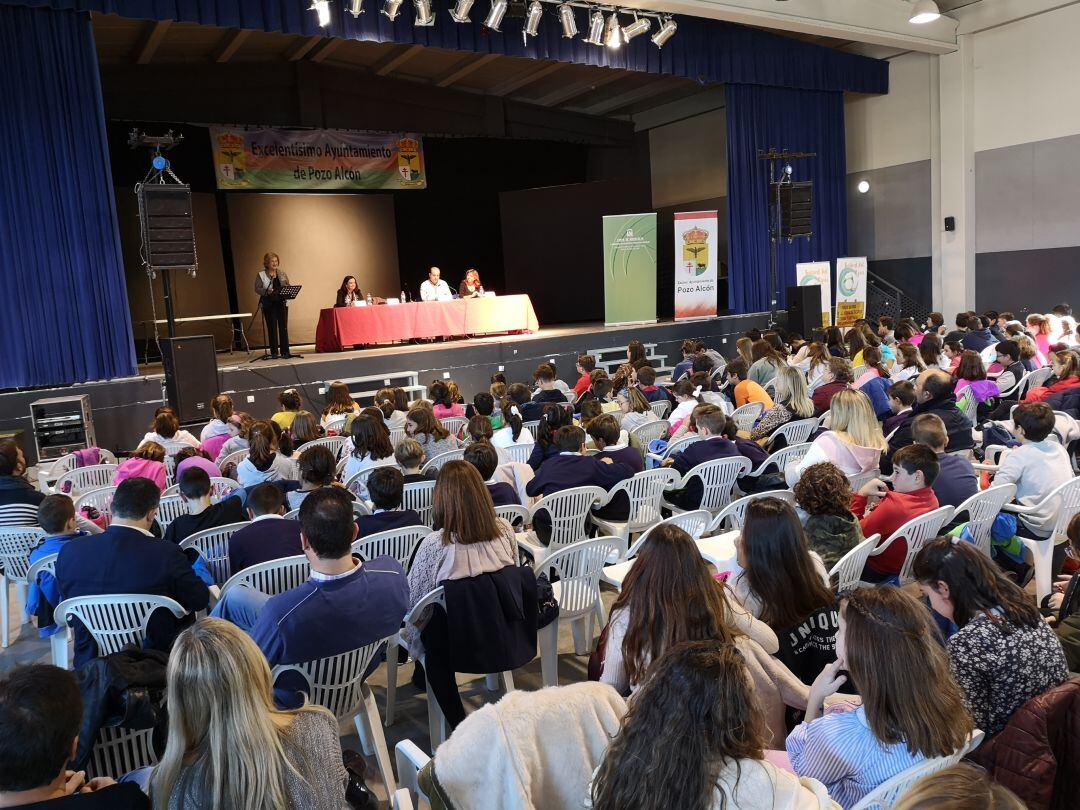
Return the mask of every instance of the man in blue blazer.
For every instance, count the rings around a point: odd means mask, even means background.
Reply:
[[[56,578],[62,599],[91,595],[150,594],[172,598],[190,612],[189,618],[177,621],[168,611],[157,610],[148,624],[146,647],[167,652],[183,625],[190,622],[194,612],[205,609],[209,601],[209,588],[193,571],[191,558],[175,544],[154,537],[150,530],[158,511],[160,492],[153,481],[143,478],[130,478],[118,485],[111,505],[112,523],[104,533],[81,538],[79,542],[66,544],[59,554],[56,566]],[[78,621],[72,621],[76,650],[73,663],[75,669],[98,655],[97,646],[89,632]]]
[[[386,531],[411,526],[424,525],[420,516],[414,509],[402,510],[404,476],[396,466],[382,466],[376,468],[369,476],[367,484],[368,493],[374,506],[374,513],[356,518],[355,522],[358,528],[358,538],[364,537]]]

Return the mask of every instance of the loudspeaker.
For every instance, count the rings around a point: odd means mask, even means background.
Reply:
[[[172,269],[195,269],[196,259],[190,187],[186,185],[170,185],[145,183],[139,186],[138,200],[144,251],[147,263],[151,268]]]
[[[822,309],[821,288],[816,284],[806,286],[787,286],[787,300],[788,304],[787,327],[788,331],[800,334],[809,342],[814,330],[822,327]]]
[[[780,234],[781,238],[807,237],[812,235],[812,181],[793,183],[787,183],[779,187],[779,199],[781,211],[781,230]],[[770,205],[775,206],[777,198],[777,184],[773,183],[770,187]]]
[[[944,227],[945,231],[955,231],[955,218],[950,216],[944,218]]]
[[[215,345],[213,336],[206,335],[164,339],[160,340],[168,399],[177,412],[180,421],[184,423],[208,419],[211,413],[211,403],[219,390]]]

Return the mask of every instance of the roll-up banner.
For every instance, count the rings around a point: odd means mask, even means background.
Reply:
[[[718,212],[714,211],[676,212],[674,216],[675,281],[674,290],[674,311],[676,320],[715,317],[717,312],[717,242]]]
[[[603,216],[605,325],[614,325],[656,322],[656,213]]]
[[[867,257],[841,257],[836,260],[836,326],[841,327],[851,327],[858,320],[866,316]]]
[[[799,286],[820,286],[821,290],[822,320],[822,326],[827,327],[831,325],[831,262],[826,262],[796,263],[796,275]]]

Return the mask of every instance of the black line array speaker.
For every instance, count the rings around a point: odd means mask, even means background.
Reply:
[[[812,235],[812,181],[788,183],[780,186],[779,197],[781,212],[781,238],[805,237]],[[776,183],[770,184],[770,204],[775,205],[777,198]]]
[[[800,334],[809,342],[814,330],[822,327],[822,311],[821,290],[820,286],[814,285],[806,286],[789,286],[786,291],[788,308],[787,325],[788,331]]]
[[[139,188],[139,207],[147,264],[154,268],[188,269],[196,267],[196,259],[190,186],[185,185],[144,183]]]
[[[211,403],[219,390],[214,337],[208,335],[164,339],[160,340],[168,399],[182,423],[209,419],[211,412]]]

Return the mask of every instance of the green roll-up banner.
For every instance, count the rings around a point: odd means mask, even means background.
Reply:
[[[605,321],[607,326],[632,323],[650,323],[656,321],[656,213],[603,216]]]

